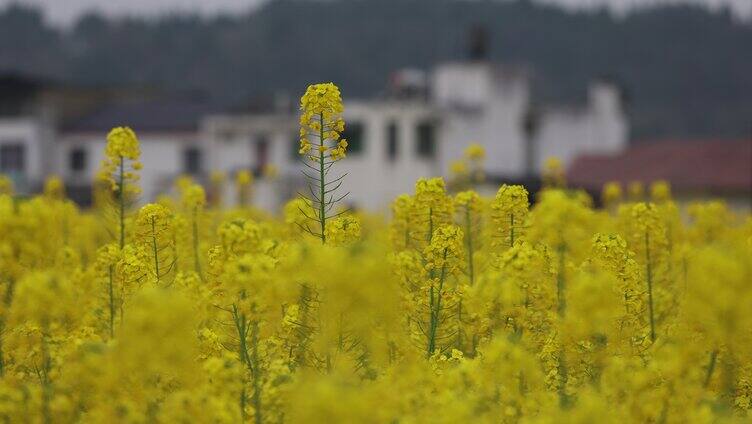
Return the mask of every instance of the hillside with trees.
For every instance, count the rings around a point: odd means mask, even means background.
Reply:
[[[0,12],[0,71],[26,73],[65,82],[90,85],[152,85],[177,90],[194,90],[207,93],[214,101],[233,107],[251,98],[283,91],[298,95],[310,81],[335,80],[349,97],[379,94],[394,69],[405,67],[429,68],[436,63],[465,57],[468,29],[482,25],[489,34],[489,56],[494,61],[526,65],[535,72],[536,95],[545,102],[574,102],[582,99],[587,82],[595,77],[609,77],[624,86],[635,138],[674,137],[747,137],[752,130],[752,24],[737,21],[727,12],[712,13],[696,6],[671,6],[649,9],[619,19],[604,11],[576,13],[523,0],[512,1],[490,0],[277,0],[244,15],[209,18],[179,15],[150,19],[109,19],[93,14],[82,17],[72,28],[58,29],[47,24],[40,10],[13,5]]]

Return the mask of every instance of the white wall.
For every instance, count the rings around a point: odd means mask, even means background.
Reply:
[[[195,134],[147,133],[141,132],[138,136],[140,143],[142,169],[139,173],[141,190],[140,203],[152,202],[159,194],[169,190],[176,176],[184,173],[184,151],[190,147],[197,146],[202,147],[199,137]],[[61,136],[57,147],[58,153],[55,161],[54,172],[62,176],[70,184],[83,186],[90,185],[99,169],[104,158],[104,151],[106,144],[106,133],[100,134],[65,134]],[[70,156],[72,151],[78,148],[83,149],[86,153],[86,168],[80,172],[74,172],[70,167]],[[204,144],[203,149],[203,164],[205,172],[209,170],[208,152]]]
[[[428,159],[419,157],[417,153],[417,126],[423,122],[437,122],[434,112],[422,103],[377,101],[367,102],[346,100],[344,118],[347,125],[361,124],[363,131],[361,152],[349,151],[347,157],[333,166],[329,175],[330,180],[347,173],[338,193],[342,195],[349,192],[343,203],[373,210],[384,210],[396,195],[413,191],[415,179],[439,175],[438,158]],[[238,115],[214,116],[205,121],[203,128],[206,137],[213,145],[213,168],[228,171],[244,167],[252,167],[257,161],[254,143],[262,133],[270,142],[268,154],[269,163],[278,169],[279,175],[275,181],[257,180],[254,200],[256,204],[267,209],[276,210],[300,190],[308,195],[302,170],[311,171],[302,164],[297,152],[298,128],[297,115]],[[389,161],[387,153],[387,126],[394,121],[398,130],[398,153],[394,161]],[[438,156],[439,141],[437,128],[435,142]],[[227,199],[233,199],[234,193],[228,193]]]
[[[400,194],[413,192],[415,181],[420,178],[441,175],[441,170],[438,166],[441,139],[439,135],[438,121],[435,112],[421,102],[346,102],[344,118],[347,123],[360,123],[364,130],[364,151],[360,153],[349,152],[346,159],[335,165],[337,172],[348,174],[340,190],[350,193],[348,201],[359,207],[375,210],[385,210],[393,198]],[[434,157],[423,157],[418,154],[418,126],[424,123],[434,124],[434,140],[435,150]],[[397,153],[393,161],[388,158],[387,144],[388,126],[392,122],[396,124],[397,132]]]
[[[278,169],[279,177],[272,180],[257,177],[254,183],[253,203],[266,210],[275,211],[281,207],[285,199],[295,194],[292,179],[298,178],[297,165],[291,153],[297,138],[297,117],[289,114],[228,115],[212,115],[204,119],[201,125],[201,138],[207,140],[209,147],[209,170],[225,171],[228,177],[224,198],[227,204],[235,204],[237,200],[234,188],[234,173],[240,170],[258,171],[260,160],[257,156],[257,143],[267,140],[267,164],[273,165]]]
[[[441,146],[442,146],[440,165],[445,174],[451,162],[462,157],[463,151],[470,143],[479,143],[487,150],[486,171],[496,175],[515,175],[523,172],[525,167],[524,135],[521,126],[529,104],[529,84],[526,75],[520,71],[509,69],[483,62],[471,62],[439,65],[433,72],[431,93],[433,99],[441,110],[442,116]]]
[[[605,83],[593,83],[589,89],[588,104],[583,108],[557,108],[546,111],[541,122],[541,127],[536,140],[538,151],[537,169],[541,170],[548,158],[554,156],[560,158],[565,168],[577,157],[584,154],[616,154],[624,150],[628,143],[628,126],[626,117],[622,109],[618,89]]]
[[[10,118],[2,117],[0,121],[0,146],[21,144],[24,149],[24,156],[23,173],[19,175],[9,175],[14,181],[18,193],[27,193],[40,183],[46,172],[43,166],[43,155],[52,155],[52,152],[45,152],[47,144],[44,139],[46,132],[43,121],[34,117],[14,117]]]

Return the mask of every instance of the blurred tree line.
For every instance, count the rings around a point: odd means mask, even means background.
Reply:
[[[668,6],[640,11],[619,19],[604,11],[574,13],[524,0],[275,0],[248,14],[207,18],[185,15],[144,18],[108,19],[95,14],[83,15],[72,27],[63,29],[48,25],[39,9],[13,5],[0,12],[0,70],[23,72],[69,82],[99,85],[139,84],[210,93],[215,101],[235,106],[252,97],[282,91],[298,95],[307,83],[320,80],[335,80],[349,96],[369,96],[382,91],[391,71],[401,67],[429,68],[433,63],[465,57],[468,28],[483,25],[489,34],[489,57],[495,61],[526,64],[535,72],[537,95],[544,102],[582,101],[588,81],[600,75],[611,78],[625,87],[635,138],[670,136],[747,136],[752,130],[752,24],[737,21],[728,11],[713,13],[695,6]]]

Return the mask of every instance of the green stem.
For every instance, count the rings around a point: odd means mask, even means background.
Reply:
[[[707,388],[708,387],[715,369],[717,361],[718,350],[713,350],[710,355],[709,362],[707,366],[706,376],[705,377],[703,387]]]
[[[172,239],[172,251],[173,269],[175,275],[179,272],[179,267],[180,263],[178,253],[177,242],[177,238],[175,232],[173,232]]]
[[[435,301],[434,300],[434,287],[432,282],[430,290],[431,301],[428,342],[427,351],[427,356],[429,359],[435,349],[436,343],[436,334],[438,329],[441,306],[441,297],[446,274],[446,265],[443,265],[441,271],[439,281],[439,285],[436,292]],[[444,264],[447,256],[447,250],[445,247],[443,254]]]
[[[119,221],[120,233],[119,244],[121,251],[124,247],[125,243],[125,220],[124,216],[125,210],[125,195],[124,178],[125,180],[124,171],[124,158],[121,154],[119,162],[119,191],[118,195],[119,199]]]
[[[463,313],[462,304],[462,300],[458,301],[457,316],[457,326],[458,326],[457,330],[456,349],[463,350],[463,330],[462,311]]]
[[[654,313],[653,288],[652,264],[649,241],[649,234],[647,231],[645,235],[646,263],[646,273],[648,292],[649,313],[650,329],[650,333],[651,341],[654,342],[656,338],[655,328]]]
[[[734,410],[734,401],[736,393],[737,380],[736,375],[736,368],[733,353],[729,350],[724,355],[721,362],[723,366],[722,369],[722,395],[725,402],[725,409],[727,413],[729,413]]]
[[[5,368],[5,360],[3,348],[3,341],[2,334],[4,333],[5,329],[5,320],[1,318],[0,323],[0,378],[4,377],[5,373],[4,374]]]
[[[202,281],[204,281],[204,279],[201,268],[199,250],[198,220],[198,207],[194,207],[193,214],[193,221],[192,225],[193,229],[192,234],[193,239],[194,265],[194,270],[199,276]]]
[[[245,381],[243,381],[243,386],[241,390],[240,398],[240,402],[241,422],[246,422],[247,418],[246,412],[245,409],[247,398],[246,390],[245,385]]]
[[[474,285],[474,249],[472,229],[472,222],[470,212],[470,208],[466,206],[465,213],[465,221],[467,242],[468,260],[468,271],[469,275],[470,285]]]
[[[158,252],[157,245],[157,241],[155,227],[155,217],[151,217],[151,229],[152,247],[153,251],[155,268],[155,272],[157,284],[159,284],[160,280],[160,272]]]
[[[565,273],[565,260],[564,258],[566,250],[566,246],[563,243],[558,246],[559,265],[559,269],[557,275],[557,286],[558,308],[558,312],[559,316],[563,317],[565,313],[566,309],[566,301],[565,297],[566,281],[564,271]]]
[[[239,340],[238,350],[238,354],[240,362],[247,367],[250,372],[251,367],[249,361],[247,360],[248,356],[246,342],[245,315],[239,313],[236,305],[232,304],[232,314]],[[242,383],[243,385],[240,397],[240,406],[242,422],[245,422],[247,418],[245,408],[247,399],[246,388],[246,380],[244,377]]]
[[[5,329],[5,325],[6,323],[4,315],[0,321],[0,377],[3,377],[5,374],[5,367],[6,363],[5,359],[3,341],[3,337]],[[13,297],[13,291],[15,284],[14,278],[9,278],[7,282],[7,287],[4,299],[3,300],[6,311],[10,307]],[[19,255],[15,255],[16,259]]]
[[[49,376],[52,366],[51,358],[49,353],[48,338],[48,325],[45,323],[42,324],[41,345],[42,367],[41,373],[42,395],[42,402],[41,409],[44,424],[52,422],[50,407],[50,403],[52,398],[52,388]]]
[[[429,224],[427,238],[427,243],[430,244],[433,234],[433,212],[432,207],[429,207],[429,214],[428,212]]]
[[[252,350],[251,357],[253,373],[252,372],[254,394],[253,392],[252,401],[255,413],[255,424],[262,424],[263,420],[261,400],[261,378],[258,354],[258,335],[259,329],[258,322],[254,321],[251,328],[251,336]]]
[[[110,338],[114,338],[114,326],[115,308],[113,272],[114,267],[110,264],[109,269],[108,281],[109,301],[109,328]]]
[[[321,231],[321,236],[322,244],[326,242],[326,237],[325,233],[326,225],[326,212],[325,197],[326,193],[325,174],[325,161],[324,150],[321,148],[319,150],[319,166],[320,176],[319,185],[320,183],[319,215]],[[324,121],[323,112],[319,114],[320,124],[320,130],[319,134],[320,142],[320,146],[323,147],[325,142],[324,133]]]
[[[565,408],[569,407],[570,403],[570,399],[566,391],[566,387],[568,383],[568,370],[564,351],[563,349],[559,352],[558,371],[561,381],[558,392],[559,394],[559,399],[560,407]]]
[[[566,311],[566,303],[565,292],[566,288],[565,267],[565,261],[566,245],[562,243],[558,246],[559,268],[557,275],[557,284],[558,312],[559,316],[563,318]],[[559,351],[558,372],[561,379],[561,383],[559,387],[559,399],[561,408],[567,408],[570,404],[570,399],[566,392],[566,388],[568,381],[568,370],[566,362],[565,353],[563,348]]]
[[[514,246],[515,238],[515,223],[514,214],[510,214],[510,242],[509,246],[512,247]]]

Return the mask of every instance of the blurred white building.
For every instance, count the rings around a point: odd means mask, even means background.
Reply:
[[[374,99],[345,99],[346,138],[349,142],[347,158],[333,166],[333,177],[346,173],[347,177],[340,190],[352,205],[382,211],[396,195],[412,191],[415,180],[422,177],[447,176],[450,162],[462,157],[463,151],[470,143],[479,143],[486,148],[486,172],[492,181],[519,180],[538,175],[547,157],[559,157],[565,166],[582,154],[614,154],[626,148],[628,141],[628,123],[622,107],[619,88],[605,82],[593,82],[588,89],[587,103],[579,106],[542,106],[532,104],[530,77],[525,71],[481,61],[441,64],[428,73],[416,70],[406,70],[395,73],[386,94]],[[274,164],[280,172],[274,188],[262,189],[258,201],[268,207],[276,207],[299,191],[306,193],[298,149],[298,111],[290,108],[291,101],[274,104],[263,113],[256,110],[217,114],[204,119],[202,129],[210,147],[212,168],[230,171],[250,164],[253,169],[260,170],[267,164]]]
[[[587,104],[577,106],[552,106],[535,104],[532,100],[529,74],[521,69],[506,67],[486,62],[466,62],[441,65],[432,72],[431,100],[441,112],[441,169],[447,169],[448,162],[460,157],[468,143],[477,142],[485,147],[487,155],[486,171],[493,176],[504,178],[516,178],[538,174],[549,157],[558,157],[566,167],[576,156],[585,153],[617,153],[625,149],[628,141],[628,123],[622,107],[620,90],[614,85],[600,81],[593,82],[588,88]]]
[[[417,177],[441,175],[437,149],[436,128],[438,117],[436,111],[423,101],[381,99],[366,101],[345,101],[345,114],[346,128],[343,137],[349,141],[347,158],[334,165],[330,175],[331,179],[347,174],[338,192],[342,195],[350,193],[343,201],[355,206],[376,210],[383,207],[397,195],[411,190]],[[306,169],[299,154],[298,112],[289,108],[277,108],[266,112],[252,112],[216,115],[205,118],[202,128],[211,150],[210,159],[213,168],[230,173],[236,170],[250,167],[259,176],[267,165],[272,165],[279,171],[275,181],[259,181],[255,201],[267,208],[274,209],[298,193],[309,194],[302,171]]]
[[[176,176],[182,174],[189,174],[201,180],[210,168],[207,156],[209,149],[205,138],[201,134],[199,126],[202,119],[210,110],[206,105],[189,99],[173,100],[148,100],[122,101],[106,104],[89,113],[62,126],[57,134],[49,172],[62,176],[65,180],[68,190],[79,199],[87,199],[91,194],[91,182],[100,168],[103,160],[107,133],[115,126],[131,126],[137,133],[140,143],[143,169],[140,173],[141,197],[144,202],[154,200],[157,195],[169,191]]]
[[[567,166],[575,157],[585,154],[614,154],[627,147],[628,127],[618,88],[605,82],[593,82],[587,89],[587,103],[577,106],[546,106],[533,101],[530,76],[525,70],[476,60],[443,64],[427,72],[416,70],[397,71],[383,95],[370,99],[345,99],[345,137],[350,142],[346,159],[333,166],[332,178],[347,173],[340,193],[351,192],[345,201],[353,206],[382,211],[396,195],[412,191],[416,179],[447,174],[450,162],[459,158],[470,143],[480,143],[487,151],[486,171],[491,181],[518,180],[537,175],[547,157],[558,156]],[[258,176],[267,165],[275,165],[279,175],[273,180],[257,178],[255,202],[266,209],[275,210],[298,192],[306,193],[298,149],[298,102],[281,96],[271,101],[235,110],[218,112],[196,101],[155,99],[106,102],[59,126],[51,126],[41,114],[0,119],[0,173],[11,174],[23,189],[38,189],[45,174],[63,175],[71,191],[84,201],[90,191],[90,183],[102,159],[106,133],[113,126],[130,125],[141,139],[143,202],[169,189],[171,183],[179,174],[191,174],[204,183],[209,172],[217,170],[231,174],[242,169],[252,169]]]

